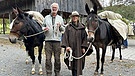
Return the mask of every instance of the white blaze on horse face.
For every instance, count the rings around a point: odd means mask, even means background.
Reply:
[[[90,32],[88,32],[88,28],[86,26],[85,30],[88,36],[88,38],[94,38],[94,33]]]
[[[14,22],[14,21],[13,19],[12,22],[10,24],[10,28],[11,30]]]
[[[92,32],[88,32],[88,36],[89,38],[93,38],[94,40],[94,33]]]
[[[85,30],[88,36],[88,28],[86,26]]]

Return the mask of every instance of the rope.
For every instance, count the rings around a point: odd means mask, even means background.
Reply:
[[[90,43],[87,50],[82,56],[78,57],[72,56],[72,52],[73,52],[71,48],[70,53],[70,54],[66,52],[68,51],[65,52],[64,56],[65,60],[67,57],[69,61],[69,66],[71,66],[71,61],[73,61],[73,59],[80,59],[84,57],[86,55],[90,48],[92,44],[93,43]],[[66,56],[67,55],[69,56]]]
[[[86,55],[90,48],[92,44],[93,43],[90,43],[87,50],[86,51],[82,56],[79,57],[71,56],[75,59],[80,59],[84,57]]]
[[[73,61],[73,59],[80,59],[84,57],[86,55],[90,48],[92,44],[93,43],[90,43],[86,51],[82,56],[78,57],[73,56],[72,53],[73,52],[71,48],[70,53],[69,55],[66,50],[66,52],[65,52],[64,56],[65,60],[67,58],[69,58],[69,61]],[[69,56],[66,56],[67,55]]]
[[[40,34],[45,32],[46,31],[42,31],[31,35],[25,36],[24,35],[25,38],[30,37],[32,37]]]

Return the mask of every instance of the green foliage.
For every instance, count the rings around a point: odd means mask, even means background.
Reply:
[[[8,24],[9,24],[9,19],[5,19],[5,23]],[[4,19],[0,18],[0,24],[3,24],[3,20]]]
[[[127,24],[128,26],[130,22],[131,21],[129,21],[125,18],[120,19]]]
[[[9,28],[9,19],[5,19],[5,25],[6,29],[5,27],[5,33],[9,33],[10,29]],[[0,19],[0,34],[3,33],[3,19]]]
[[[115,5],[117,6],[112,6],[106,7],[102,10],[98,12],[101,12],[107,10],[107,11],[111,11],[121,14],[123,18],[125,18],[131,21],[134,21],[135,23],[135,5],[126,6],[124,5]]]

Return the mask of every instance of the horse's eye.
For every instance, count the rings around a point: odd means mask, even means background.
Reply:
[[[95,21],[98,21],[98,19],[99,18],[95,17]]]
[[[16,24],[17,24],[21,23],[18,21],[13,22]]]

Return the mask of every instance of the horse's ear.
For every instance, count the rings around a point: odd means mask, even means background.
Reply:
[[[89,16],[90,13],[90,10],[88,4],[86,2],[85,6],[85,10]]]
[[[94,13],[97,14],[97,6],[95,2],[93,8],[94,9]]]
[[[18,14],[23,13],[23,12],[18,6],[17,8]]]
[[[14,13],[17,17],[18,12],[19,13],[16,7],[12,7]]]

